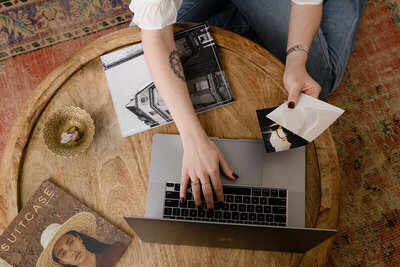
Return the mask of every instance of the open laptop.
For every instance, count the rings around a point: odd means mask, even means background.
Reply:
[[[265,153],[262,141],[258,140],[226,139],[212,138],[223,154],[231,167],[240,178],[235,181],[230,180],[221,174],[225,200],[224,204],[215,206],[214,212],[203,209],[196,209],[189,187],[187,199],[184,203],[179,203],[179,193],[183,151],[180,135],[155,134],[153,140],[147,201],[145,217],[125,216],[125,219],[142,241],[158,243],[262,250],[296,252],[304,252],[336,233],[337,230],[308,228],[304,228],[305,220],[305,146],[277,153]]]

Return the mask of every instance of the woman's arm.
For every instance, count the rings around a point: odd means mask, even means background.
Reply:
[[[302,50],[298,50],[289,54],[286,59],[286,67],[283,79],[284,85],[289,94],[288,103],[288,108],[294,108],[297,102],[300,92],[317,98],[321,90],[321,86],[309,76],[306,70],[306,64],[308,53]],[[291,6],[288,37],[287,50],[294,46],[300,44],[305,45],[309,48],[321,22],[322,14],[322,4],[316,5],[300,5],[292,2]]]
[[[204,185],[197,184],[192,187],[195,202],[197,207],[202,206],[200,186],[206,199],[207,206],[210,210],[214,208],[211,185],[213,186],[218,201],[223,202],[224,198],[221,184],[219,171],[220,167],[227,177],[235,180],[235,176],[225,160],[223,155],[214,143],[208,137],[201,125],[194,110],[188,91],[182,67],[176,49],[173,36],[173,29],[171,25],[159,30],[141,30],[145,58],[152,78],[160,94],[168,108],[180,133],[183,145],[184,151],[182,166],[181,189],[181,202],[186,196],[186,190],[189,180],[195,181],[199,179]]]

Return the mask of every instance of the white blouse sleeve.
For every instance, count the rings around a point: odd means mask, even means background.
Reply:
[[[171,24],[175,23],[177,19],[177,12],[179,8],[182,3],[182,0],[132,0],[129,7],[134,14],[133,20],[140,28],[147,29],[151,30],[160,29]]]
[[[301,5],[318,5],[322,3],[324,1],[322,0],[292,0],[293,3]]]

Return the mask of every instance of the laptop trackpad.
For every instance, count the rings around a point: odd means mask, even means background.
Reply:
[[[228,163],[232,169],[240,178],[235,181],[231,180],[221,173],[221,180],[223,184],[246,185],[252,185],[259,186],[261,185],[262,171],[262,152],[263,147],[261,141],[251,140],[231,140],[217,139],[211,138],[220,149]]]

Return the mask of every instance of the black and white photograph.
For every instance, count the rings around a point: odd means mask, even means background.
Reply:
[[[138,44],[104,55],[101,58],[123,137],[171,122],[172,118],[167,107],[158,92],[148,70],[144,57],[142,43]],[[204,23],[175,33],[175,41],[177,49],[177,55],[180,59],[185,77],[181,77],[186,81],[191,100],[196,113],[201,113],[234,102],[233,96],[226,77],[217,54],[214,40],[211,35],[209,26]],[[171,57],[171,64],[174,65],[174,58]],[[181,66],[177,60],[177,66]]]
[[[288,150],[297,147],[303,146],[308,144],[308,141],[304,139],[285,128],[268,118],[267,115],[278,107],[269,108],[257,110],[257,115],[261,131],[266,152],[268,153],[272,152],[276,152]]]

